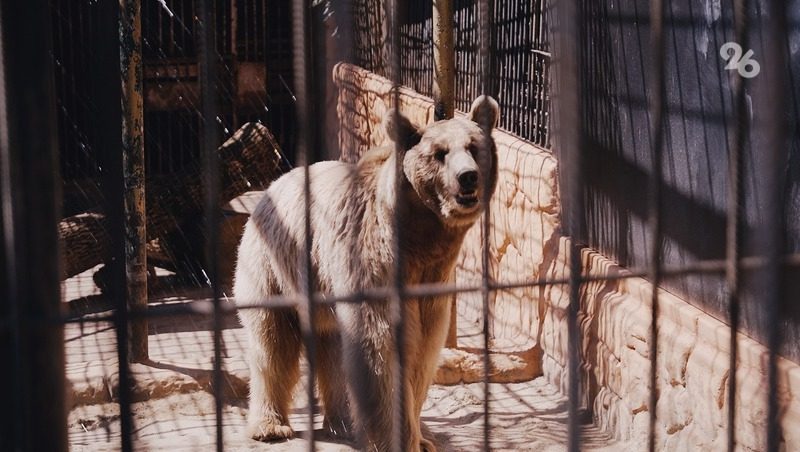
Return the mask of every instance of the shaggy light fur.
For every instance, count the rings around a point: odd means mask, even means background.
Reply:
[[[406,285],[449,281],[465,234],[482,212],[484,195],[493,193],[497,177],[496,149],[490,132],[497,122],[500,110],[493,98],[482,96],[475,100],[468,117],[435,122],[418,131],[403,116],[390,116],[386,122],[387,132],[405,151],[397,157],[394,144],[368,151],[356,165],[340,162],[321,162],[310,166],[312,198],[311,211],[313,276],[319,292],[346,295],[365,289],[391,285],[393,270],[393,218],[400,211],[403,272]],[[334,434],[346,436],[354,434],[364,448],[381,451],[391,450],[393,409],[393,374],[395,342],[388,301],[343,304],[318,309],[315,318],[317,380],[325,418],[324,427]],[[301,293],[304,244],[304,170],[295,168],[271,185],[245,227],[239,250],[234,289],[237,305],[260,303],[271,295]],[[260,441],[287,438],[294,434],[287,421],[293,390],[298,380],[302,339],[299,320],[304,308],[244,309],[238,313],[248,334],[251,383],[247,434]],[[420,414],[452,316],[449,297],[421,297],[404,301],[404,404],[401,436],[406,450],[435,452],[435,444],[421,435]],[[402,158],[403,178],[396,195],[396,158]]]

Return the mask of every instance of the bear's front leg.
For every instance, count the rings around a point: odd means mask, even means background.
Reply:
[[[363,448],[370,451],[388,452],[396,450],[396,446],[401,446],[402,450],[419,451],[421,438],[409,429],[411,414],[407,408],[403,410],[403,417],[398,424],[402,430],[399,437],[406,445],[393,445],[393,429],[395,417],[401,415],[399,406],[395,412],[393,405],[396,392],[394,385],[395,357],[395,346],[388,302],[372,303],[343,304],[336,306],[342,336],[345,367],[348,379],[348,391],[354,416],[356,431]],[[410,395],[406,384],[406,398]]]
[[[412,424],[420,428],[421,450],[428,452],[436,452],[437,449],[433,441],[433,435],[427,431],[423,435],[420,417],[423,405],[427,397],[428,390],[435,376],[439,357],[445,342],[450,323],[452,307],[451,297],[427,297],[407,303],[406,326],[406,339],[408,351],[406,355],[406,376],[412,389]]]

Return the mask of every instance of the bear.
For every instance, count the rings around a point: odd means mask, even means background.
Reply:
[[[382,451],[393,449],[435,452],[435,442],[422,436],[421,412],[449,327],[452,306],[449,294],[404,298],[399,306],[386,299],[317,304],[311,319],[306,305],[251,308],[276,295],[297,296],[304,294],[305,232],[305,168],[295,168],[271,183],[246,224],[239,247],[232,294],[239,309],[239,317],[248,338],[247,358],[250,374],[249,412],[246,433],[255,440],[270,441],[293,437],[288,415],[295,386],[299,379],[299,362],[303,347],[303,322],[313,325],[315,375],[323,416],[323,428],[332,435],[355,440],[364,449]],[[383,123],[391,143],[368,151],[355,164],[336,161],[316,162],[309,167],[310,183],[311,275],[317,293],[341,297],[363,294],[370,289],[391,287],[396,276],[395,262],[402,262],[400,271],[405,285],[452,282],[456,260],[467,230],[478,220],[497,182],[497,150],[491,135],[500,115],[498,103],[487,95],[476,98],[467,116],[438,121],[418,129],[400,113],[390,113]],[[394,408],[397,342],[392,310],[401,306],[404,312],[402,358],[403,407]],[[399,247],[395,247],[394,231],[400,231]],[[395,261],[395,249],[402,254]]]

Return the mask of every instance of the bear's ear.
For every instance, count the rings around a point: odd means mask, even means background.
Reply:
[[[477,123],[486,129],[490,130],[497,126],[499,121],[500,111],[499,106],[496,100],[489,96],[482,95],[474,100],[468,114],[469,119]]]
[[[405,150],[409,150],[421,141],[421,132],[412,124],[410,120],[397,111],[393,109],[387,112],[383,120],[383,126],[386,133],[389,138],[396,143],[401,144]]]

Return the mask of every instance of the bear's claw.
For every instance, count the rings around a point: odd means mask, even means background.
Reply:
[[[273,419],[265,419],[249,424],[247,428],[247,435],[251,438],[258,441],[272,441],[288,439],[292,438],[294,435],[293,429],[288,425],[284,425]]]
[[[355,438],[352,432],[352,427],[349,421],[338,417],[334,418],[330,418],[326,416],[323,421],[323,430],[333,436],[333,437],[345,440],[351,440]]]

